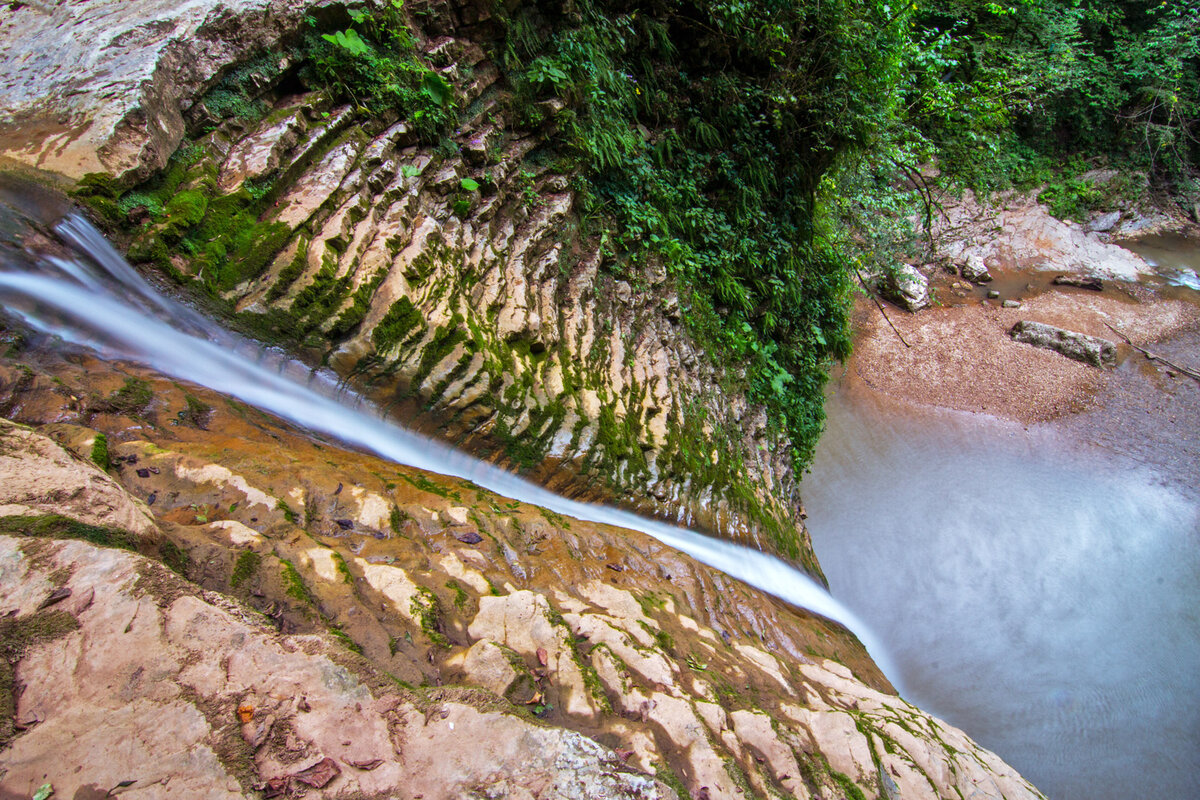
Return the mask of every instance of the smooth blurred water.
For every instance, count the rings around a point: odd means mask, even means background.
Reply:
[[[70,250],[51,256],[0,246],[0,298],[7,309],[33,327],[110,357],[136,361],[169,376],[206,386],[311,430],[402,464],[470,480],[491,491],[572,517],[640,531],[703,562],[785,601],[838,622],[856,634],[886,675],[891,665],[882,644],[857,617],[805,573],[769,555],[619,509],[566,499],[503,470],[405,429],[354,394],[344,389],[330,372],[312,371],[285,356],[230,333],[191,309],[157,293],[84,218],[71,214],[53,224],[53,233]]]
[[[955,724],[1009,762],[1053,800],[1131,800],[1135,798],[1200,798],[1200,503],[1150,470],[1065,441],[1049,428],[1024,429],[975,414],[913,412],[855,389],[855,397],[835,396],[829,406],[829,426],[803,488],[813,542],[833,591],[881,635],[894,659],[907,699]]]

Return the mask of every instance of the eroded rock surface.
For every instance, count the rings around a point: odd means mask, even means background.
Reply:
[[[0,157],[76,179],[91,171],[144,177],[165,164],[185,134],[184,110],[229,66],[257,54],[297,29],[308,9],[331,5],[325,0],[223,0],[216,2],[89,0],[49,0],[7,4],[0,9],[0,64]]]
[[[82,447],[101,425],[109,436],[118,491],[148,500],[164,535],[182,555],[172,562],[193,584],[141,555],[31,535],[19,527],[0,537],[0,609],[25,626],[56,589],[69,589],[53,637],[38,637],[14,659],[19,729],[0,755],[0,791],[20,792],[49,781],[61,795],[135,779],[122,793],[133,797],[186,796],[254,796],[254,785],[303,787],[311,797],[707,797],[1032,798],[1041,796],[1009,767],[960,733],[897,698],[855,639],[836,626],[780,604],[639,534],[563,518],[480,490],[467,482],[402,468],[310,440],[269,417],[194,389],[211,410],[208,427],[159,425],[187,407],[187,391],[151,376],[155,400],[133,417],[65,408],[78,379],[119,386],[123,376],[90,362],[58,365],[56,384],[39,375],[19,389],[24,422],[53,419],[43,430],[69,446]],[[0,400],[10,400],[15,370],[0,370]],[[28,449],[19,458],[33,472],[47,456]],[[78,480],[85,484],[96,470],[79,462]],[[133,742],[114,758],[111,740]]]
[[[497,33],[488,3],[416,2],[409,21],[421,56],[455,91],[461,124],[436,146],[419,143],[411,123],[337,104],[321,92],[304,92],[295,76],[304,53],[293,46],[305,11],[336,4],[298,0],[199,0],[185,4],[57,1],[1,9],[0,95],[14,98],[0,129],[9,156],[73,179],[98,170],[117,180],[95,184],[94,207],[127,231],[131,258],[217,285],[247,328],[300,350],[311,363],[323,363],[410,423],[573,496],[617,502],[774,551],[820,575],[802,520],[791,449],[762,409],[747,402],[738,368],[718,367],[684,330],[678,289],[664,267],[650,262],[634,274],[614,274],[601,241],[582,230],[571,179],[544,150],[558,107],[543,103],[540,127],[519,122],[501,71],[488,54]],[[208,231],[196,247],[177,244],[189,226],[202,222]],[[117,203],[108,193],[154,174]],[[226,109],[230,95],[262,113]]]

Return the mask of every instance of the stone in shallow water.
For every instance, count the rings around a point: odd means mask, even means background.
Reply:
[[[1116,345],[1110,341],[1032,321],[1020,321],[1010,330],[1009,335],[1016,341],[1042,348],[1052,350],[1075,360],[1100,368],[1116,366]]]
[[[971,254],[967,258],[962,267],[961,273],[963,278],[973,283],[984,283],[992,281],[992,277],[982,257],[976,254]]]

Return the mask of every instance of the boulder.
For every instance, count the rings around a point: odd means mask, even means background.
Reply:
[[[1070,358],[1099,368],[1116,366],[1116,348],[1113,342],[1041,323],[1029,321],[1020,321],[1008,332],[1015,341],[1054,351]]]
[[[973,283],[984,283],[992,281],[992,277],[982,257],[977,254],[971,253],[966,259],[962,267],[961,272],[963,278]]]
[[[1095,232],[1105,232],[1110,231],[1117,225],[1120,220],[1122,215],[1120,211],[1115,211],[1098,215],[1089,222],[1087,226],[1087,230]]]
[[[92,171],[143,177],[164,165],[183,139],[187,124],[184,113],[223,76],[227,66],[271,49],[303,26],[305,15],[330,4],[327,0],[234,0],[182,3],[155,0],[133,3],[116,0],[62,0],[52,3],[12,3],[0,8],[0,65],[0,95],[6,99],[0,110],[0,154],[22,163],[76,178]],[[281,73],[278,63],[263,66],[257,88],[262,88]]]
[[[919,311],[929,305],[928,279],[912,265],[900,263],[894,270],[887,271],[880,282],[879,288],[883,295],[893,302],[911,312]]]

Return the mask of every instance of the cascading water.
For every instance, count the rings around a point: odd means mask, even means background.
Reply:
[[[415,434],[384,418],[360,397],[342,389],[331,374],[315,371],[226,331],[191,309],[158,294],[115,250],[93,226],[77,214],[68,214],[53,225],[53,234],[72,251],[70,257],[39,255],[0,246],[0,296],[8,309],[32,327],[109,356],[142,363],[162,373],[216,390],[301,426],[402,464],[469,480],[496,493],[582,520],[637,530],[780,599],[840,623],[858,636],[884,674],[894,675],[882,644],[856,616],[807,575],[775,557],[618,509],[566,499],[503,470]]]

